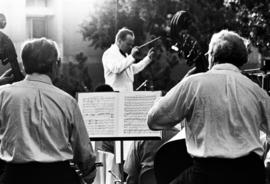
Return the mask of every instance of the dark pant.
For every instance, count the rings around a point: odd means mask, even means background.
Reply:
[[[262,160],[256,153],[252,153],[246,156],[234,159],[212,158],[194,158],[194,164],[189,168],[182,173],[174,180],[169,184],[265,184],[265,174],[264,165]]]
[[[6,167],[4,172],[0,180],[0,184],[63,184],[79,184],[80,182],[79,178],[76,173],[74,169],[71,168],[69,163],[67,160],[66,162],[44,163],[33,162],[29,163],[17,164],[13,164],[9,163]]]

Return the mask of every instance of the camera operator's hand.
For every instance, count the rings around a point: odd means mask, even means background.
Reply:
[[[136,47],[133,47],[131,51],[131,55],[136,59],[138,56],[139,50],[138,46],[134,46]]]

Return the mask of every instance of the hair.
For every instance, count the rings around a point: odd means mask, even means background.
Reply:
[[[114,91],[112,87],[110,85],[104,84],[100,84],[102,85],[98,85],[95,89],[94,91],[97,92],[109,92]]]
[[[213,35],[209,44],[209,48],[208,53],[212,58],[212,63],[230,63],[238,67],[239,67],[246,63],[248,59],[248,55],[247,48],[245,43],[245,39],[240,36],[235,32],[226,30],[223,30],[219,32],[214,34]]]
[[[23,44],[21,54],[22,59],[24,67],[26,74],[38,73],[43,74],[47,74],[51,72],[52,71],[52,67],[54,63],[57,59],[59,55],[59,50],[57,45],[56,42],[49,39],[43,38],[37,38],[39,39],[35,39],[27,41]]]
[[[115,43],[116,43],[120,40],[125,40],[127,35],[131,35],[131,36],[135,37],[134,32],[131,30],[125,27],[124,27],[119,30],[118,31],[115,37]]]

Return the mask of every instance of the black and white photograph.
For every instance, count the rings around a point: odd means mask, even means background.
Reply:
[[[0,184],[270,184],[270,0],[0,0]]]

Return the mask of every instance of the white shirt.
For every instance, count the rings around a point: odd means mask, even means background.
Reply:
[[[75,99],[68,94],[53,85],[50,78],[46,75],[38,74],[27,75],[23,81],[17,82],[10,85],[5,85],[0,87],[0,158],[5,161],[14,163],[41,162],[47,163],[60,161],[73,160],[78,166],[82,172],[86,172],[94,166],[95,162],[95,155],[79,108]],[[84,173],[86,177],[93,178],[94,170],[93,173]]]
[[[134,64],[135,60],[132,55],[126,55],[126,58],[125,56],[121,54],[119,47],[115,44],[114,43],[111,47],[104,52],[102,59],[104,69],[104,73],[105,83],[111,86],[114,90],[115,91],[133,91],[133,88],[134,74],[136,74],[143,70],[151,61],[149,57],[147,56],[142,60],[138,63]]]
[[[266,92],[255,83],[240,73],[239,69],[231,64],[217,64],[210,71],[203,73],[193,75],[184,79],[179,83],[154,105],[148,114],[148,125],[154,129],[162,129],[173,126],[185,118],[186,138],[187,149],[190,154],[197,157],[212,157],[235,158],[246,155],[250,152],[254,152],[259,155],[263,155],[263,147],[260,138],[260,128],[269,136],[270,124],[270,98]]]

